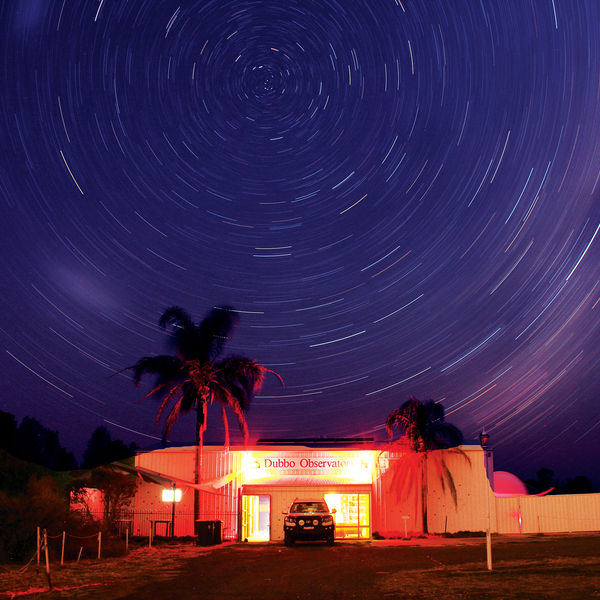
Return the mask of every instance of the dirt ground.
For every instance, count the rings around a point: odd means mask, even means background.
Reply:
[[[315,599],[378,599],[390,598],[507,600],[546,599],[577,600],[600,597],[600,535],[565,536],[499,537],[493,539],[493,572],[486,570],[485,538],[431,538],[406,541],[395,540],[358,543],[344,542],[331,547],[317,543],[299,543],[291,548],[272,543],[255,545],[230,543],[208,548],[183,544],[136,549],[121,559],[92,560],[54,568],[51,574],[54,589],[50,591],[43,569],[36,573],[35,565],[20,575],[17,569],[0,571],[0,597],[97,599],[183,599],[187,598],[252,600]]]

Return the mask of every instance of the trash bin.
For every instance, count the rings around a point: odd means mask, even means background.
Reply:
[[[222,521],[218,520],[214,520],[214,525],[213,536],[214,544],[221,544],[222,542]]]
[[[214,521],[196,521],[196,527],[197,545],[202,546],[209,546],[219,544],[222,542],[221,536],[222,534],[222,522],[218,520]]]

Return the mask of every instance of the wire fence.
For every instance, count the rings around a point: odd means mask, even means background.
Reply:
[[[204,511],[199,513],[196,520],[192,511],[178,511],[173,514],[171,510],[159,511],[137,511],[124,509],[111,516],[110,534],[123,537],[127,534],[131,537],[153,538],[160,537],[192,537],[197,535],[197,527],[195,522],[217,520],[221,522],[221,537],[225,540],[232,540],[237,538],[237,525],[238,515],[234,512],[227,512],[216,515],[213,511]],[[104,514],[100,512],[91,512],[90,515],[98,522],[104,522]]]

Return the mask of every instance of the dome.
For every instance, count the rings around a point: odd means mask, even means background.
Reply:
[[[529,495],[525,484],[515,475],[509,472],[503,471],[494,471],[494,491],[496,496],[514,496]]]

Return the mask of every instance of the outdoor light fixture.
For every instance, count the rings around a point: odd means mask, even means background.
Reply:
[[[182,489],[162,489],[162,502],[180,502],[182,497]]]
[[[481,447],[485,450],[487,450],[489,446],[489,443],[490,439],[489,434],[485,431],[484,427],[479,435],[479,439]]]

